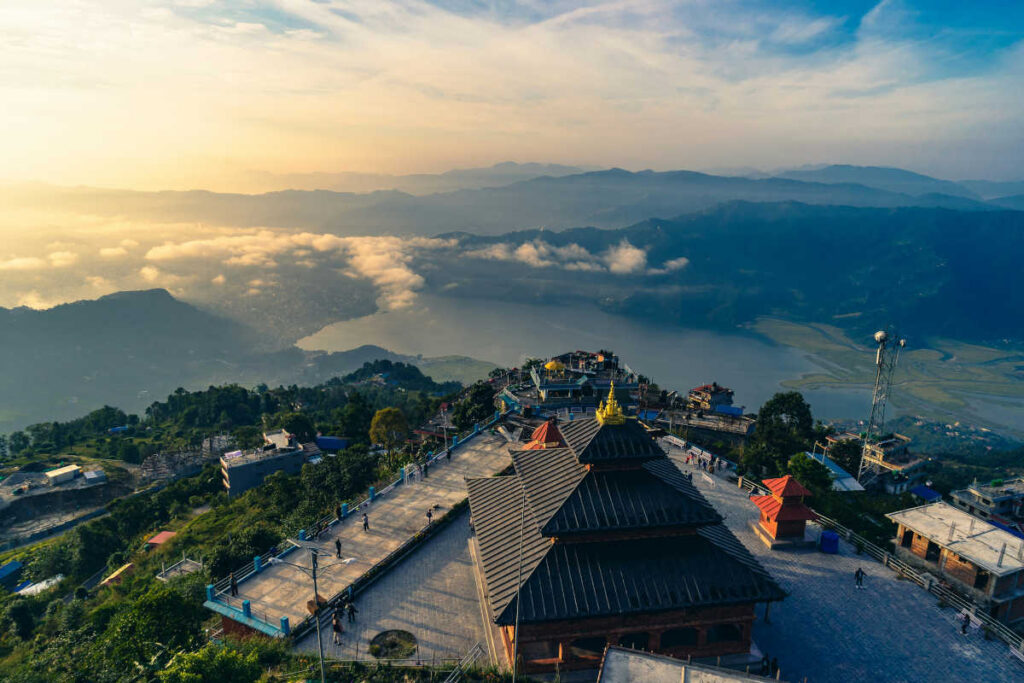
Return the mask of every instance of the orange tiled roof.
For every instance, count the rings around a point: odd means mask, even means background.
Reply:
[[[763,480],[763,484],[768,488],[777,496],[783,497],[792,496],[810,496],[813,494],[789,474],[779,478],[767,479]]]
[[[811,509],[802,504],[789,505],[783,506],[781,502],[773,496],[764,495],[751,497],[752,502],[771,520],[778,521],[814,520],[818,517]]]
[[[564,438],[553,420],[549,420],[538,427],[534,430],[531,436],[531,440],[524,448],[524,450],[536,450],[548,448],[560,448],[566,446]]]

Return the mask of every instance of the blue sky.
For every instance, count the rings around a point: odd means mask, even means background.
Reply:
[[[10,0],[0,5],[0,96],[10,105],[0,112],[0,125],[13,132],[0,143],[0,178],[157,187],[239,188],[248,170],[420,172],[514,160],[647,168],[783,167],[822,162],[894,165],[946,177],[1023,178],[1024,115],[1024,2],[762,2],[754,0],[631,1],[317,0]]]

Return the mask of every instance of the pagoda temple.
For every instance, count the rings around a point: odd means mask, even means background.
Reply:
[[[817,519],[816,514],[804,504],[803,499],[812,493],[789,474],[783,477],[763,480],[763,484],[771,491],[771,495],[752,496],[751,500],[760,510],[760,518],[754,528],[760,538],[770,547],[774,547],[779,542],[800,542],[804,540],[806,522]]]
[[[516,651],[522,670],[535,672],[596,667],[607,645],[621,645],[680,657],[749,653],[755,603],[781,600],[786,594],[726,528],[721,517],[671,461],[639,422],[626,416],[616,400],[613,387],[593,418],[572,420],[556,427],[564,445],[548,448],[512,450],[514,475],[467,480],[477,547],[475,558],[485,582],[487,611],[498,629],[510,663]]]

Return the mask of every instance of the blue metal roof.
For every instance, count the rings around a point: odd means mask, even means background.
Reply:
[[[642,410],[638,412],[638,418],[642,420],[655,420],[660,413],[660,410]]]
[[[0,580],[4,579],[18,571],[23,567],[23,563],[14,559],[0,567]]]
[[[925,485],[919,485],[912,487],[909,491],[910,493],[928,502],[933,502],[942,498],[941,494]]]
[[[1019,538],[1024,538],[1024,534],[1023,534],[1017,529],[1004,524],[995,520],[989,519],[988,522],[993,525]]]
[[[331,436],[318,436],[316,439],[316,445],[322,450],[326,450],[330,451],[337,450],[343,450],[348,447],[351,439]]]
[[[719,406],[715,406],[715,412],[728,415],[737,416],[743,416],[743,410],[741,407],[735,406],[717,405]]]

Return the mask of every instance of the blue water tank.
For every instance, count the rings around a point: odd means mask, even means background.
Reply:
[[[839,537],[837,533],[833,531],[825,530],[821,532],[820,541],[820,548],[821,552],[829,554],[838,554],[839,544]]]

